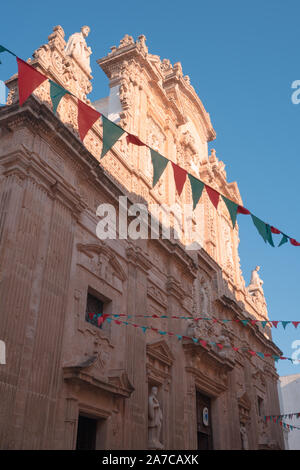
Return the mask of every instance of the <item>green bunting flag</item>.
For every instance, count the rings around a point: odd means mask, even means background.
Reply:
[[[16,55],[12,52],[6,48],[4,46],[0,45],[0,53],[5,52],[7,52],[11,54],[16,57]],[[0,59],[0,64],[2,63]]]
[[[154,187],[160,178],[167,165],[169,160],[164,157],[157,152],[150,148],[151,157],[152,161],[153,169],[153,187]]]
[[[108,151],[123,134],[125,131],[120,127],[108,119],[103,115],[102,114],[103,132],[103,145],[100,159],[104,157]]]
[[[57,108],[61,100],[65,94],[69,94],[71,93],[56,83],[51,80],[49,80],[50,82],[50,95],[53,107],[53,113],[55,114],[57,110]]]
[[[267,242],[272,246],[274,247],[274,245],[271,232],[271,227],[260,219],[255,216],[252,213],[251,215],[253,222],[257,229],[260,235],[261,235],[265,242]]]
[[[193,211],[201,197],[204,187],[204,183],[190,174],[188,174],[188,176],[190,183],[192,191],[193,205]]]
[[[233,227],[234,229],[235,227],[235,226],[237,215],[237,210],[239,206],[239,205],[230,200],[224,196],[222,194],[222,198],[226,205],[232,221]]]
[[[272,236],[271,227],[269,224],[266,224],[266,228],[267,240],[269,244],[273,247],[275,247]]]
[[[285,234],[281,234],[283,235],[281,240],[278,246],[279,247],[284,244],[288,242],[288,238]]]

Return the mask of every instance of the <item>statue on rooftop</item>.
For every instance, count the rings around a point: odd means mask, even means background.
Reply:
[[[248,288],[249,292],[250,292],[257,289],[262,290],[263,281],[260,278],[258,272],[260,268],[260,266],[256,266],[256,268],[252,271],[250,284],[249,284]]]
[[[65,50],[66,55],[74,58],[83,69],[86,73],[91,74],[90,61],[90,56],[92,52],[90,47],[88,47],[85,39],[88,35],[90,31],[89,26],[83,26],[80,33],[75,33],[69,37]]]

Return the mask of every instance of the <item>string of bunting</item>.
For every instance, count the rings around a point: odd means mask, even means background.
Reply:
[[[178,338],[178,340],[191,339],[195,344],[199,343],[206,349],[209,345],[217,347],[221,350],[224,348],[228,348],[232,349],[237,352],[247,352],[253,356],[257,356],[263,358],[273,358],[276,362],[280,360],[288,360],[294,363],[294,359],[283,356],[280,356],[268,353],[257,352],[252,350],[248,348],[240,347],[236,347],[229,345],[224,345],[220,343],[215,342],[189,336],[185,335],[182,335],[152,327],[153,326],[145,326],[130,322],[111,318],[110,314],[98,314],[97,320],[98,326],[102,326],[105,320],[108,324],[109,323],[113,322],[118,325],[122,325],[131,326],[137,328],[141,328],[144,334],[148,330],[153,331],[159,335],[164,336],[174,336]],[[92,316],[96,314],[94,314],[90,313],[90,319],[96,319]]]
[[[298,413],[291,413],[279,415],[266,415],[264,418],[266,422],[270,421],[272,419],[273,421],[274,417],[276,419],[292,419],[293,417],[300,418],[300,412],[296,412]]]
[[[253,223],[264,241],[274,247],[274,243],[272,234],[281,234],[282,237],[278,246],[281,246],[289,241],[294,246],[300,246],[300,243],[275,227],[265,222],[257,217],[244,207],[232,201],[173,162],[154,150],[144,143],[136,136],[126,131],[99,112],[79,99],[67,90],[39,72],[29,64],[18,57],[8,49],[0,45],[0,53],[7,52],[17,58],[18,69],[19,103],[21,107],[37,87],[47,79],[50,83],[50,95],[54,112],[55,114],[62,98],[67,94],[71,95],[77,99],[78,115],[77,121],[80,139],[83,141],[88,131],[99,118],[102,117],[103,131],[103,145],[100,159],[102,159],[124,133],[126,133],[127,144],[149,147],[153,169],[153,178],[152,187],[156,185],[162,175],[168,164],[170,162],[172,166],[176,189],[180,196],[187,178],[188,178],[192,191],[193,209],[196,207],[202,195],[204,188],[212,204],[217,209],[221,198],[227,207],[234,229],[236,222],[237,214],[251,215]]]
[[[300,427],[295,426],[287,423],[285,423],[279,418],[274,417],[272,420],[275,424],[279,424],[282,427],[290,431],[295,430],[300,430]],[[267,422],[271,420],[266,420],[266,416],[265,419],[266,423]]]
[[[154,314],[150,315],[141,315],[139,314],[134,316],[125,314],[105,314],[109,316],[116,318],[122,317],[133,318],[147,318],[166,319],[168,318],[181,320],[206,321],[211,321],[215,323],[226,323],[231,322],[242,323],[245,327],[249,324],[253,325],[257,324],[261,324],[264,329],[266,325],[277,328],[278,324],[282,324],[285,331],[287,324],[293,324],[296,330],[300,322],[300,321],[294,321],[270,320],[244,319],[220,319],[213,317],[202,317],[184,316],[170,315],[172,316],[164,315],[158,315]],[[92,313],[89,313],[94,319],[103,314]]]

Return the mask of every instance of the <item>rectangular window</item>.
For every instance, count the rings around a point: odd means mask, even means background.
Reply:
[[[85,317],[87,321],[97,327],[102,328],[102,324],[101,317],[103,314],[103,310],[104,304],[101,300],[90,293],[88,292],[87,296],[86,313]]]
[[[258,414],[261,418],[264,414],[264,400],[260,397],[258,395],[257,400]]]

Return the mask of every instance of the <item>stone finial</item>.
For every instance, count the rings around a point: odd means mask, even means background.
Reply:
[[[209,159],[211,163],[213,163],[217,162],[216,151],[215,149],[211,149],[210,159],[209,157]]]
[[[146,39],[145,35],[140,35],[138,38],[137,44],[138,44],[140,50],[141,50],[147,54],[148,53],[148,49],[146,45]]]
[[[183,75],[182,66],[180,62],[178,62],[174,64],[173,69],[176,74],[177,77],[182,77]]]
[[[120,40],[119,48],[128,46],[129,45],[134,44],[134,40],[133,37],[127,34]]]

